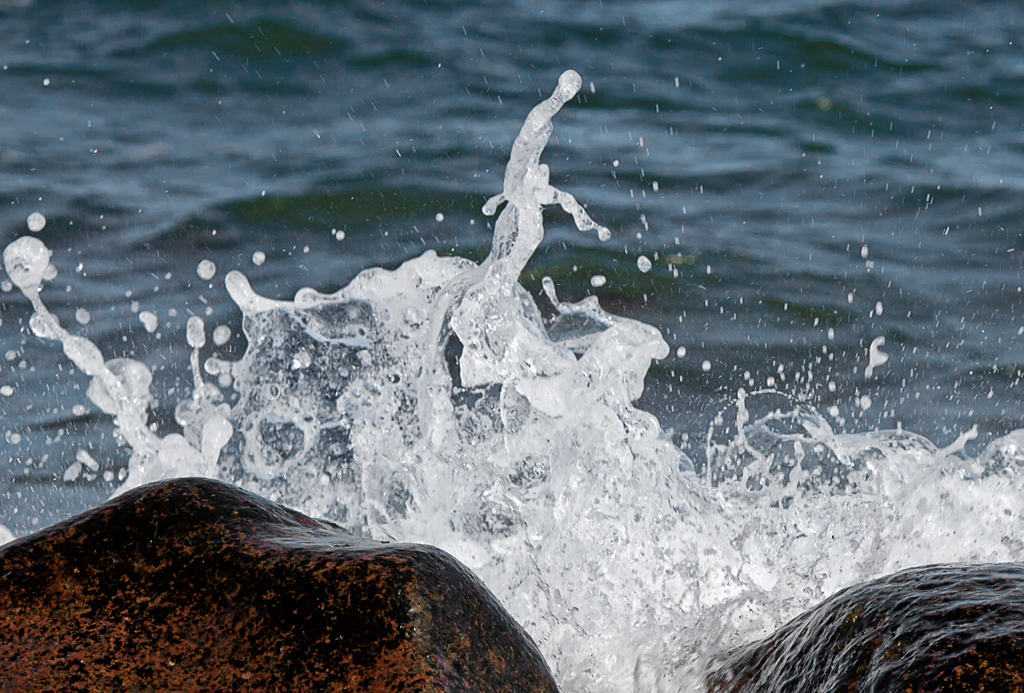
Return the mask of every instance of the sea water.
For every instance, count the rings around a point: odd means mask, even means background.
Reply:
[[[978,430],[970,427],[945,448],[902,428],[843,432],[813,396],[813,384],[842,364],[818,357],[789,376],[804,387],[783,390],[784,368],[762,386],[748,376],[713,419],[693,459],[655,416],[637,407],[651,363],[669,356],[670,348],[659,329],[604,309],[596,297],[564,302],[553,279],[544,276],[538,299],[523,289],[519,278],[544,237],[542,208],[558,204],[596,242],[609,242],[610,232],[573,196],[552,184],[550,167],[539,160],[553,133],[553,118],[581,90],[582,78],[572,70],[563,72],[552,95],[533,108],[512,145],[501,191],[484,205],[483,214],[497,217],[491,251],[481,263],[428,251],[392,269],[368,268],[334,294],[303,288],[290,300],[259,295],[242,272],[230,271],[222,279],[241,317],[247,348],[235,361],[213,353],[231,338],[230,329],[191,315],[184,334],[191,381],[183,393],[158,392],[159,399],[175,398],[175,430],[167,432],[151,420],[153,373],[140,359],[109,357],[46,309],[44,287],[63,270],[38,236],[22,236],[3,251],[6,274],[33,307],[28,327],[35,336],[58,344],[72,365],[90,378],[85,397],[112,420],[131,457],[116,494],[146,482],[183,475],[216,476],[376,539],[429,542],[446,549],[476,572],[539,644],[564,691],[700,690],[704,666],[715,651],[759,637],[843,586],[916,565],[947,561],[1013,561],[1021,558],[1024,430],[997,437],[973,457],[963,452]],[[885,371],[889,356],[882,336],[865,346],[865,379]],[[68,483],[99,467],[85,450],[64,472]],[[204,283],[218,277],[215,264],[203,258],[195,270]],[[160,327],[157,316],[140,312],[138,318],[151,334]],[[867,412],[873,405],[868,394],[854,394],[852,406]],[[641,256],[638,269],[649,272],[652,260]]]

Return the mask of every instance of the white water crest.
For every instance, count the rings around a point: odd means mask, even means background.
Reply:
[[[93,379],[87,396],[111,417],[134,451],[122,491],[156,479],[188,475],[217,476],[313,515],[332,519],[365,536],[438,544],[472,568],[540,645],[563,691],[700,691],[705,663],[715,651],[759,637],[843,586],[907,567],[942,561],[1013,561],[1022,557],[1024,430],[997,439],[975,460],[962,455],[971,430],[946,449],[905,430],[837,434],[813,405],[770,390],[738,393],[709,431],[700,474],[662,430],[657,418],[636,408],[650,364],[670,352],[656,328],[605,312],[593,296],[577,303],[559,301],[553,281],[543,285],[557,313],[547,320],[517,279],[543,238],[542,206],[556,204],[572,215],[579,230],[610,236],[571,195],[550,186],[548,166],[539,163],[556,115],[580,90],[580,75],[568,70],[551,97],[532,109],[512,148],[502,191],[483,207],[491,215],[500,207],[491,254],[482,264],[428,252],[393,271],[369,268],[335,294],[303,289],[290,301],[259,296],[237,270],[224,281],[241,312],[249,349],[238,363],[207,357],[206,324],[196,316],[187,323],[194,389],[174,412],[182,433],[159,437],[147,427],[152,375],[141,362],[125,359],[104,360],[96,345],[65,330],[40,299],[42,283],[52,271],[49,250],[34,236],[16,240],[3,254],[8,274],[35,307],[30,327],[38,337],[60,341],[68,357]],[[886,364],[880,342],[871,344],[871,370]],[[237,391],[237,404],[226,404],[225,389]]]

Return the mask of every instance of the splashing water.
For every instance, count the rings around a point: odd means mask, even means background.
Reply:
[[[656,328],[605,312],[593,296],[577,303],[560,301],[550,278],[542,284],[557,313],[547,321],[517,279],[543,238],[542,206],[557,204],[573,216],[578,229],[609,237],[572,196],[551,186],[541,155],[552,131],[552,117],[580,90],[580,75],[568,70],[551,97],[532,109],[512,148],[502,193],[488,200],[483,212],[493,215],[502,203],[491,253],[482,264],[428,252],[394,270],[367,269],[334,295],[303,288],[290,302],[261,297],[237,270],[226,275],[225,286],[242,313],[248,350],[238,363],[200,357],[207,344],[205,321],[193,316],[186,327],[195,389],[174,411],[182,432],[159,437],[147,427],[152,375],[142,363],[124,358],[105,361],[95,344],[64,329],[39,298],[44,280],[55,275],[48,248],[34,236],[18,239],[3,252],[6,272],[35,308],[29,327],[40,338],[60,341],[68,358],[93,379],[87,397],[113,418],[133,452],[123,490],[164,477],[215,475],[314,515],[335,519],[361,535],[433,543],[451,552],[477,572],[541,646],[563,691],[700,690],[704,666],[712,652],[760,636],[842,586],[931,561],[1017,561],[1024,546],[1021,511],[1024,430],[997,439],[975,460],[962,456],[974,428],[945,450],[908,431],[836,433],[816,409],[773,390],[739,393],[708,433],[705,460],[696,466],[670,442],[653,416],[634,407],[651,362],[670,353]],[[866,378],[887,361],[878,339],[871,344]],[[221,388],[234,388],[239,400],[229,407]],[[146,330],[156,329],[156,315],[140,313]],[[199,264],[200,277],[211,280],[215,267]],[[231,336],[217,327],[215,345]]]

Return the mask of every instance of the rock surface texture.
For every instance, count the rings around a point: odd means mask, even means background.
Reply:
[[[10,544],[0,549],[0,691],[200,691],[207,693],[226,691],[410,691],[557,691],[550,674],[535,645],[473,574],[447,554],[431,546],[381,543],[354,537],[336,525],[310,518],[223,483],[205,479],[178,479],[138,488],[98,508]]]
[[[975,691],[1024,692],[1024,564],[932,565],[906,571],[841,591],[763,640],[728,653],[712,663],[707,679],[709,692],[805,693],[818,692],[926,693]]]

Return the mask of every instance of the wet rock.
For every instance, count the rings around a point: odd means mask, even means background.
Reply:
[[[1016,564],[969,565],[959,564],[916,568],[841,591],[761,641],[736,650],[711,663],[707,680],[709,692],[783,692],[790,693],[848,691],[881,693],[913,691],[920,693],[974,691],[1024,692],[1024,566]]]
[[[475,576],[445,552],[430,546],[382,543],[354,537],[336,525],[312,519],[231,486],[207,479],[181,479],[140,487],[100,507],[0,549],[0,691],[460,691],[556,691],[555,685],[537,648]]]

